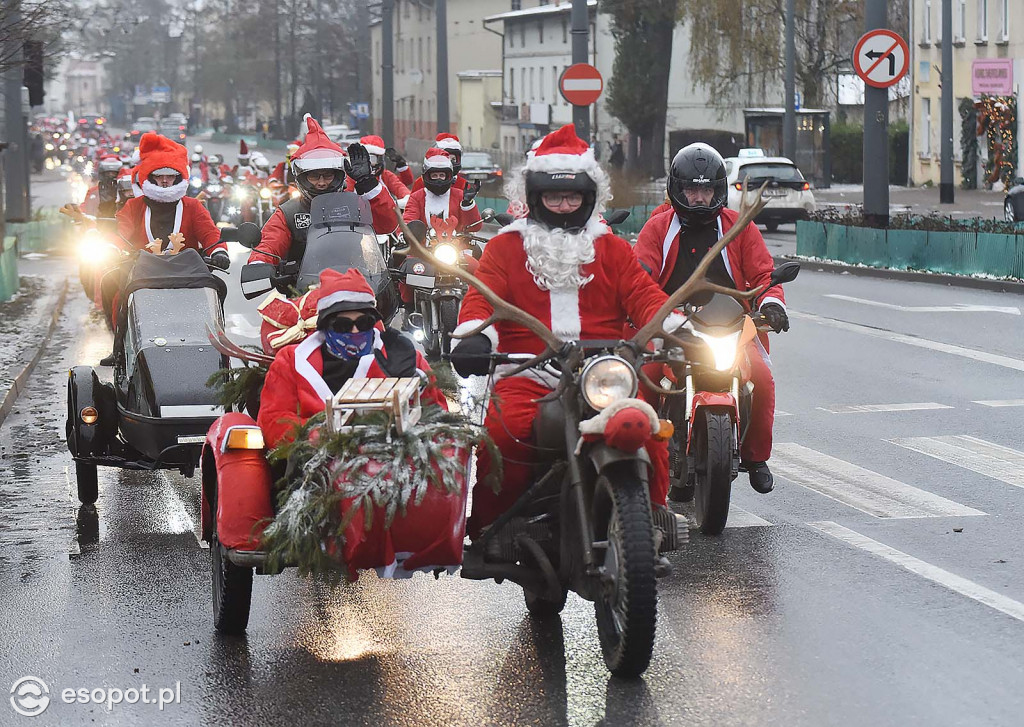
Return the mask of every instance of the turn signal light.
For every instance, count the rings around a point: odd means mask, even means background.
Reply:
[[[264,438],[262,432],[259,428],[245,427],[240,427],[231,430],[228,434],[225,444],[225,449],[229,450],[236,449],[260,450],[265,448]]]
[[[733,185],[736,190],[738,191],[742,191],[744,185],[740,182],[738,182]]]
[[[90,407],[85,407],[81,410],[80,415],[81,421],[85,424],[94,424],[98,419],[98,412],[96,408],[89,406]]]
[[[659,429],[657,433],[655,433],[654,438],[659,441],[667,441],[671,439],[674,433],[674,424],[669,420],[661,419]]]
[[[803,191],[808,191],[810,188],[809,182],[805,181],[802,186],[801,189]]]

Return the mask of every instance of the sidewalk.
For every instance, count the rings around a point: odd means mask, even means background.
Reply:
[[[939,191],[937,187],[905,187],[889,186],[890,214],[909,212],[922,215],[934,214],[959,218],[970,217],[1003,218],[1004,193],[987,190],[968,190],[956,189],[954,193],[955,203],[943,205],[939,203]],[[827,189],[814,189],[813,192],[819,209],[829,206],[859,205],[863,203],[863,185],[834,185]]]

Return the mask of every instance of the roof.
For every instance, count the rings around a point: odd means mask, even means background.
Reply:
[[[784,114],[786,110],[782,107],[760,107],[756,108],[743,108],[744,114]],[[828,110],[822,109],[801,108],[796,110],[796,114],[813,114],[830,113]]]
[[[782,157],[772,157],[764,156],[760,157],[754,156],[749,157],[730,157],[726,160],[736,162],[741,166],[753,164],[778,164],[795,165],[790,159]]]
[[[492,15],[484,18],[483,23],[494,22],[500,20],[512,20],[522,18],[530,18],[547,15],[551,15],[570,12],[572,3],[567,0],[562,0],[558,4],[550,5],[544,5]],[[598,4],[597,0],[587,0],[587,5],[588,9],[596,8]]]

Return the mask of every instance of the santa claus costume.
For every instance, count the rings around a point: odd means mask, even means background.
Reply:
[[[317,194],[344,190],[346,181],[345,168],[345,151],[327,136],[318,122],[308,114],[305,118],[308,127],[305,141],[293,156],[291,164],[297,185],[302,193],[300,197],[288,200],[275,210],[262,229],[260,244],[250,254],[248,262],[276,262],[282,260],[299,260],[304,250],[310,219],[311,198]],[[374,230],[377,234],[388,235],[395,231],[398,225],[393,200],[378,180],[356,180],[356,192],[370,203]],[[299,179],[305,172],[328,169],[335,171],[335,180],[330,187],[322,192],[314,192]],[[364,183],[368,188],[360,189]]]
[[[458,221],[458,231],[463,232],[474,232],[482,226],[482,219],[475,202],[471,200],[468,205],[464,203],[464,191],[452,185],[440,195],[425,187],[421,187],[410,195],[403,214],[403,219],[407,222],[418,219],[429,227],[431,216],[444,218],[455,217]],[[452,159],[446,151],[436,148],[430,148],[424,158],[423,169],[424,176],[433,170],[445,170],[454,175]]]
[[[438,148],[447,152],[453,157],[454,177],[453,187],[464,191],[467,185],[467,181],[461,174],[461,160],[463,149],[460,140],[456,135],[449,133],[439,133],[435,138],[434,148]],[[416,192],[424,187],[422,178],[418,178],[413,182],[406,182],[407,185],[412,183],[411,191]],[[411,171],[407,179],[412,180]]]
[[[379,378],[420,376],[429,381],[431,377],[429,365],[410,340],[398,331],[385,328],[378,318],[376,326],[365,333],[365,346],[351,339],[339,349],[326,327],[334,313],[345,311],[364,311],[375,314],[376,301],[371,287],[359,271],[351,270],[342,273],[329,269],[321,272],[317,314],[317,331],[299,343],[281,348],[269,368],[263,389],[257,422],[262,430],[268,447],[272,448],[288,438],[296,427],[324,409],[326,400],[334,396],[349,378]],[[422,395],[422,399],[446,408],[446,399],[434,386],[427,386]]]
[[[506,191],[510,199],[527,203],[527,176],[538,172],[556,178],[569,177],[588,184],[593,193],[579,210],[581,226],[570,231],[537,221],[544,216],[533,208],[529,217],[519,219],[502,229],[486,246],[476,276],[503,299],[536,317],[562,340],[620,339],[627,318],[646,324],[668,297],[640,266],[629,244],[612,233],[600,216],[611,196],[608,176],[597,164],[593,152],[570,125],[548,135],[525,166],[511,176]],[[493,465],[485,448],[479,455],[470,531],[473,537],[516,501],[533,479],[532,423],[538,410],[537,400],[549,393],[557,381],[532,369],[513,376],[498,378],[485,423],[504,460],[504,477],[498,494],[483,484]],[[508,354],[539,354],[546,346],[534,333],[513,322],[502,320],[484,330],[492,351]],[[462,304],[456,334],[467,333],[479,327],[494,310],[478,291],[471,287]],[[652,440],[647,444],[654,466],[650,481],[652,505],[665,505],[668,486],[666,445]],[[453,363],[461,346],[480,344],[472,337],[453,343]],[[499,366],[498,377],[510,368]]]
[[[377,175],[381,182],[395,200],[401,204],[407,202],[410,192],[408,186],[403,182],[398,174],[387,169],[384,164],[385,145],[381,136],[369,135],[361,138],[359,143],[371,154],[371,162]],[[347,191],[354,191],[354,181],[350,178],[347,183]]]
[[[226,244],[219,242],[220,232],[203,203],[186,195],[189,184],[188,152],[185,147],[154,132],[148,132],[142,136],[139,145],[140,160],[133,176],[140,186],[141,195],[127,201],[117,214],[119,235],[136,248],[143,249],[158,239],[162,241],[162,251],[171,247],[170,234],[179,233],[184,237],[184,246],[195,249],[206,255],[218,250],[226,250]],[[160,187],[149,179],[152,174],[177,174],[180,180],[172,187]]]
[[[771,370],[768,335],[761,331],[749,345],[746,358],[749,363],[749,378],[754,387],[749,424],[741,446],[741,459],[746,462],[766,462],[771,456],[775,403],[775,385]],[[667,286],[679,259],[681,227],[676,211],[669,205],[668,210],[651,217],[641,230],[635,250],[640,263],[661,286]],[[745,292],[770,283],[774,262],[756,225],[752,221],[721,253],[726,272],[736,289]],[[716,222],[718,239],[732,228],[738,218],[738,212],[722,208]],[[786,309],[783,288],[779,284],[764,291],[760,304],[775,303]],[[693,249],[690,254],[700,254],[700,250]],[[751,303],[742,301],[749,311]]]

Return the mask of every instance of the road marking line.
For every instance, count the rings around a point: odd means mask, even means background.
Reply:
[[[912,518],[985,515],[983,512],[844,461],[794,443],[785,443],[774,446],[770,467],[775,474],[811,490],[878,518]]]
[[[1024,399],[1010,399],[1006,400],[978,400],[971,402],[988,407],[1017,407],[1024,406]]]
[[[788,412],[781,410],[775,410],[774,415],[776,418],[781,417],[792,416],[792,414]]]
[[[726,528],[733,528],[760,527],[769,527],[774,524],[758,516],[735,505],[730,503],[730,508]]]
[[[163,485],[161,489],[166,508],[168,532],[174,534],[190,533],[199,541],[199,537],[196,533],[196,526],[186,507],[184,502],[166,473],[162,473]]]
[[[893,412],[927,410],[953,409],[953,407],[932,402],[922,403],[887,404],[865,405],[838,405],[827,407],[816,407],[820,410],[835,414],[885,412]]]
[[[1024,488],[1024,453],[1016,450],[973,437],[964,435],[958,436],[920,437],[916,438],[896,438],[888,441],[899,446],[1001,481],[1012,486]]]
[[[886,560],[930,581],[992,608],[1020,621],[1024,621],[1024,604],[987,588],[979,584],[914,557],[831,521],[809,523],[812,528]]]
[[[1022,311],[1017,307],[1011,307],[965,304],[960,304],[937,306],[907,306],[837,294],[824,294],[824,297],[892,310],[916,313],[942,313],[965,312],[993,312],[1020,316]]]
[[[827,318],[812,314],[789,310],[789,316],[811,321],[827,326],[887,340],[954,355],[1019,371],[1024,371],[1024,360],[1009,357],[931,340],[838,320]]]

